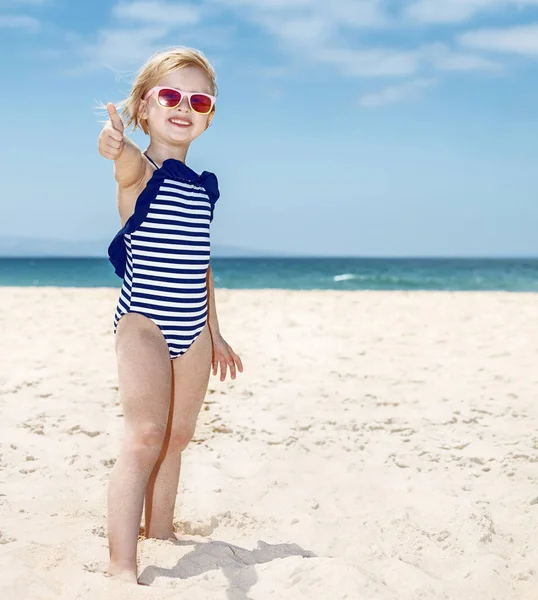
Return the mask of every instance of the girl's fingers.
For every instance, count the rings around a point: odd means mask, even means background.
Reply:
[[[227,371],[227,363],[223,360],[222,359],[220,363],[221,371],[220,381],[224,381],[226,377]]]
[[[119,142],[123,141],[123,133],[120,132],[113,129],[109,129],[107,133],[107,134],[109,138]]]
[[[111,139],[111,140],[108,141],[105,147],[109,149],[118,150],[119,150],[122,144],[122,143]]]
[[[240,357],[235,352],[231,351],[233,358],[238,368],[239,372],[243,372],[243,365]]]
[[[106,158],[115,161],[119,156],[120,153],[117,151],[112,151],[101,154]]]
[[[227,363],[230,369],[230,375],[232,380],[235,380],[236,378],[236,369],[235,364],[233,358],[231,358],[228,363]]]
[[[218,361],[213,361],[212,366],[212,373],[214,376],[217,375],[218,369]]]

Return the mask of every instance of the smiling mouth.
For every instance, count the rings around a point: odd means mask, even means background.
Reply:
[[[172,118],[168,120],[173,124],[180,127],[188,127],[192,125],[192,121],[176,118]]]

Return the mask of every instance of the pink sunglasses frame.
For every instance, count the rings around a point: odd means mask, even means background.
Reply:
[[[191,109],[198,114],[210,114],[214,107],[216,101],[216,97],[206,93],[200,92],[188,92],[180,90],[171,86],[155,86],[148,91],[144,96],[144,100],[147,100],[150,96],[163,90],[173,90],[179,93],[181,97],[177,105],[171,106],[165,106],[161,104],[157,97],[157,103],[164,108],[170,109],[175,108],[181,104],[183,97],[187,97]],[[211,106],[208,112],[204,113],[197,110],[192,106],[191,101],[191,97],[194,95],[201,95],[210,98],[211,102]]]

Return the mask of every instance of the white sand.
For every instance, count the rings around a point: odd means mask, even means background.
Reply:
[[[140,578],[151,586],[128,586],[102,576],[107,563],[106,494],[110,469],[118,453],[122,432],[111,324],[118,290],[0,288],[1,369],[0,374],[0,599],[7,600],[93,599],[290,600],[538,599],[538,295],[493,293],[355,293],[216,290],[222,333],[244,360],[245,372],[235,382],[212,380],[194,441],[186,452],[176,511],[178,525],[189,533],[212,537],[212,543],[179,545],[145,539],[139,546]]]

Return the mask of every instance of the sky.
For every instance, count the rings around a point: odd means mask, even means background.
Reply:
[[[103,250],[119,228],[112,164],[97,153],[97,138],[105,116],[97,104],[123,100],[138,69],[155,52],[176,44],[202,49],[217,70],[217,112],[211,128],[190,146],[186,164],[197,171],[210,170],[218,175],[221,193],[212,227],[212,243],[270,253],[311,256],[538,256],[538,0],[192,0],[188,2],[142,1],[0,0],[0,52],[2,129],[0,195],[0,241],[42,239],[69,240]],[[142,133],[128,134],[144,149],[148,141]]]

